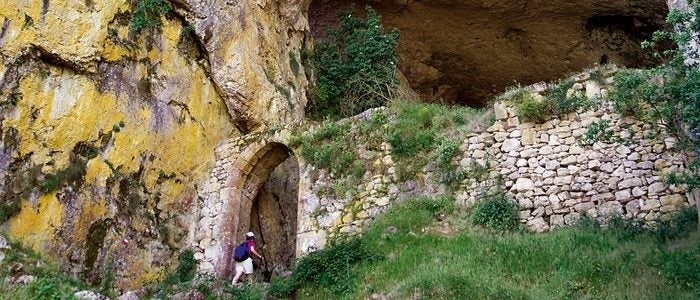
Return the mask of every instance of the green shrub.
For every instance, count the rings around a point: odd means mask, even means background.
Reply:
[[[370,261],[379,259],[378,255],[371,251],[363,240],[359,238],[355,238],[347,240],[342,240],[330,245],[326,248],[309,254],[303,257],[294,265],[292,276],[286,279],[274,279],[270,292],[273,296],[280,297],[287,297],[304,285],[310,285],[317,284],[336,295],[344,295],[353,291],[357,285],[357,278],[354,266],[364,261]]]
[[[196,261],[194,258],[194,253],[191,249],[187,249],[182,252],[179,256],[179,263],[176,271],[179,282],[186,282],[190,281],[194,278],[196,271]]]
[[[171,5],[164,0],[137,0],[130,24],[130,30],[135,33],[140,33],[143,29],[159,28],[163,25],[161,17],[171,11],[172,9]]]
[[[299,75],[300,69],[301,67],[299,62],[297,59],[296,55],[291,51],[288,54],[289,58],[289,62],[290,68],[292,71],[294,75]]]
[[[575,83],[573,80],[569,79],[560,82],[549,89],[545,96],[549,101],[552,114],[558,116],[574,112],[589,105],[589,102],[585,94],[579,91],[568,93]]]
[[[615,136],[611,128],[610,120],[602,120],[593,122],[583,135],[582,139],[582,143],[589,145],[593,144],[596,142],[603,142],[607,143],[616,142],[623,142]]]
[[[644,221],[639,219],[627,219],[620,216],[614,216],[608,220],[608,230],[617,235],[619,239],[624,240],[630,240],[638,237],[643,235],[648,232],[644,225],[645,225]]]
[[[575,82],[569,79],[551,86],[544,94],[544,99],[536,99],[528,90],[521,88],[511,89],[498,98],[512,101],[515,105],[519,116],[523,117],[525,120],[537,123],[542,123],[552,117],[564,115],[591,106],[592,104],[585,94],[579,91],[569,93]]]
[[[365,170],[357,171],[353,164],[357,159],[357,149],[351,145],[352,142],[349,136],[351,129],[349,123],[341,124],[329,121],[313,132],[293,136],[289,146],[294,147],[301,147],[300,153],[302,157],[309,161],[312,165],[329,170],[336,176],[344,176],[349,174],[364,173]]]
[[[409,201],[407,205],[409,206],[411,210],[422,211],[426,211],[433,215],[441,213],[449,214],[453,212],[457,209],[455,202],[455,198],[445,196],[437,198],[420,198]]]
[[[263,289],[261,286],[253,284],[253,285],[232,286],[228,286],[224,291],[231,296],[227,298],[239,300],[255,300],[264,299],[263,294]]]
[[[588,215],[584,214],[576,221],[575,227],[580,230],[585,231],[598,231],[602,230],[600,222],[595,218]]]
[[[40,278],[31,284],[29,290],[31,295],[33,299],[63,299],[71,294],[66,292],[61,290],[61,286],[60,282],[56,279],[52,278]]]
[[[366,11],[366,18],[355,17],[352,12],[342,13],[339,26],[328,29],[325,40],[318,43],[312,61],[317,71],[318,77],[315,97],[312,97],[307,111],[311,117],[345,117],[357,114],[369,108],[381,106],[387,102],[398,83],[396,76],[397,65],[396,50],[398,38],[398,30],[394,29],[389,35],[384,32],[380,17],[371,7],[367,6]]]
[[[518,115],[522,117],[527,121],[531,121],[537,123],[543,123],[553,115],[551,115],[550,106],[548,101],[535,99],[528,91],[523,91],[524,95],[518,98],[518,102],[516,102],[516,108]]]
[[[21,207],[19,199],[15,198],[9,198],[11,199],[6,199],[0,203],[0,224],[2,224],[21,211]]]
[[[435,157],[436,163],[437,161],[438,168],[444,171],[449,171],[453,169],[452,160],[459,151],[459,142],[455,140],[443,140],[441,144],[437,147]]]
[[[494,193],[485,195],[485,197],[475,204],[471,213],[471,217],[472,223],[500,232],[512,231],[516,230],[519,226],[518,209],[516,204],[509,199],[507,197],[502,191],[499,191]]]
[[[621,114],[627,116],[632,116],[641,117],[644,111],[642,105],[643,102],[648,95],[653,89],[647,84],[649,79],[646,73],[642,71],[632,70],[623,70],[616,74],[614,81],[615,83],[613,87],[608,91],[607,97],[613,104],[616,111]]]
[[[697,228],[698,220],[697,212],[692,208],[684,207],[677,213],[673,215],[671,219],[659,222],[659,223],[656,229],[656,237],[661,242],[665,242],[686,237]]]

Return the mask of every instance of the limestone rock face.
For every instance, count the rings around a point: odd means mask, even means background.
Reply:
[[[605,0],[549,1],[540,0],[528,1],[477,1],[469,0],[447,1],[442,0],[426,1],[359,1],[355,0],[329,1],[315,0],[309,10],[312,31],[316,37],[322,37],[324,28],[333,22],[338,12],[347,9],[352,3],[359,9],[370,3],[382,16],[386,27],[397,27],[400,31],[399,51],[402,59],[398,66],[423,99],[480,106],[490,100],[492,95],[517,82],[524,85],[561,78],[597,63],[614,62],[620,65],[643,66],[653,62],[639,47],[639,43],[662,25],[668,10],[665,0],[637,0],[609,1]]]
[[[0,5],[0,213],[0,223],[10,236],[60,261],[64,271],[79,275],[95,285],[101,280],[100,272],[106,267],[113,267],[118,287],[126,289],[157,280],[176,263],[177,253],[190,245],[185,245],[192,201],[196,199],[196,190],[214,165],[214,149],[221,141],[247,132],[296,121],[303,117],[307,81],[300,56],[307,26],[305,1],[169,1],[174,10],[160,18],[162,26],[135,34],[128,29],[135,1],[116,0],[70,1],[31,1],[9,0]],[[4,215],[12,216],[6,223]]]
[[[266,0],[246,1],[224,0],[207,1],[195,0],[179,0],[183,5],[182,11],[189,23],[194,25],[195,32],[206,51],[211,68],[211,78],[218,88],[227,105],[229,112],[244,131],[301,119],[307,101],[304,92],[308,83],[300,64],[302,60],[301,50],[308,28],[308,22],[306,16],[307,0],[279,1]]]

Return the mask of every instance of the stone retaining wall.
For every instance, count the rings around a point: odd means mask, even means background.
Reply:
[[[471,156],[462,161],[461,165],[468,165],[473,162],[488,164],[493,172],[491,178],[501,178],[502,186],[520,206],[520,219],[533,231],[542,232],[573,223],[583,214],[604,220],[613,215],[621,215],[650,222],[663,218],[666,214],[677,211],[681,206],[694,205],[694,201],[688,202],[683,188],[665,185],[663,181],[664,174],[685,169],[683,155],[675,151],[675,139],[665,136],[650,126],[632,118],[622,116],[614,112],[611,104],[606,102],[594,109],[551,119],[542,124],[522,121],[512,103],[500,102],[494,105],[496,122],[483,133],[472,135],[463,146]],[[602,99],[606,91],[598,82],[584,75],[578,77],[573,89],[583,92],[591,99]],[[613,135],[610,142],[601,141],[584,143],[584,136],[591,125],[606,120]],[[494,186],[495,179],[485,183],[473,183],[465,187],[460,199],[467,204],[477,201],[484,191]],[[536,96],[544,90],[544,85],[536,85],[527,89]]]

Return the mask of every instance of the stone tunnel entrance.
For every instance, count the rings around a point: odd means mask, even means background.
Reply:
[[[316,40],[323,39],[324,29],[338,22],[338,13],[355,4],[355,13],[361,13],[368,3],[380,14],[387,29],[395,27],[401,31],[398,49],[400,57],[399,68],[407,78],[412,88],[418,92],[424,100],[479,107],[484,105],[506,87],[518,83],[525,85],[562,78],[598,63],[611,63],[631,67],[649,66],[656,63],[650,55],[641,49],[640,43],[655,31],[662,28],[668,8],[665,0],[582,0],[578,1],[558,0],[480,1],[467,0],[381,1],[339,0],[314,0],[309,7],[310,27]]]
[[[296,247],[297,209],[299,178],[299,164],[291,150],[281,143],[270,143],[262,149],[255,156],[260,158],[253,168],[243,189],[242,205],[239,214],[239,235],[248,231],[254,231],[258,245],[258,252],[267,259],[259,268],[268,280],[271,273],[289,269],[294,258]]]

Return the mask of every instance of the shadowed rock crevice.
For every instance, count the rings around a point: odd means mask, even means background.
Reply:
[[[275,168],[263,186],[259,191],[251,210],[251,221],[250,228],[257,234],[262,246],[260,253],[266,257],[267,261],[263,268],[269,272],[278,272],[289,269],[293,261],[296,243],[297,205],[299,178],[299,166],[295,157],[291,156]]]
[[[399,28],[401,34],[398,50],[402,58],[399,67],[424,100],[481,107],[497,93],[517,82],[524,85],[561,78],[598,63],[613,63],[630,67],[645,67],[657,63],[639,47],[642,40],[650,38],[652,32],[661,28],[668,10],[666,2],[661,0],[643,1],[613,1],[593,0],[571,1],[375,1],[316,1],[311,2],[309,13],[311,31],[316,39],[322,39],[326,28],[336,24],[338,13],[346,10],[354,4],[356,13],[360,13],[365,5],[370,4],[381,14],[385,28]]]

